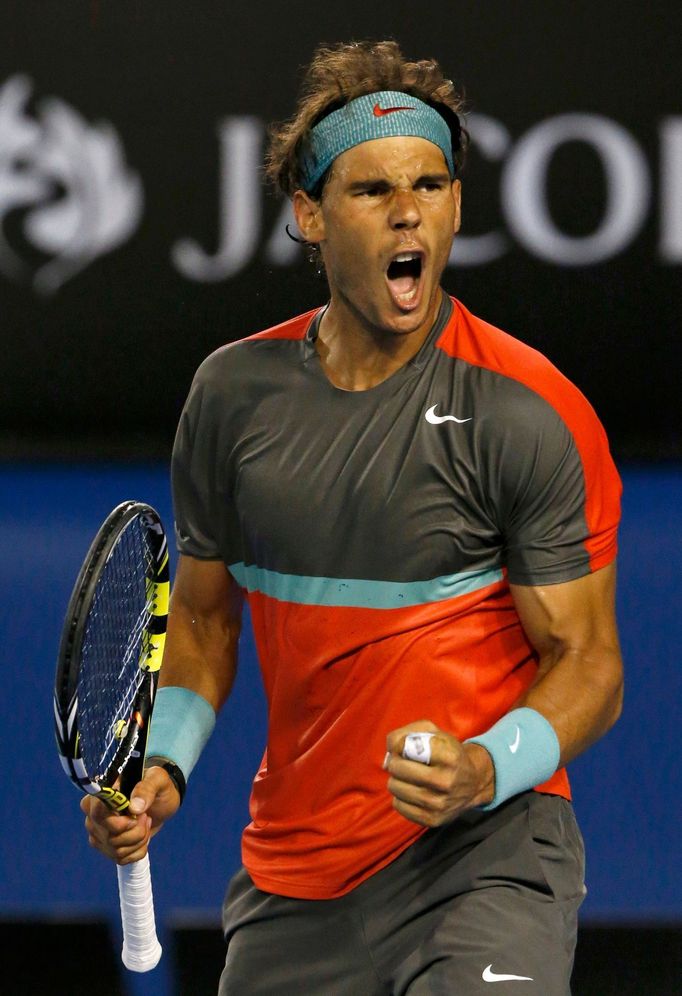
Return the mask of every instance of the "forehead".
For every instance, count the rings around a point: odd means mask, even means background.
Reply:
[[[448,167],[442,151],[438,146],[424,138],[405,136],[399,137],[385,137],[364,142],[345,151],[334,161],[330,180],[337,179],[342,182],[352,182],[369,178],[376,179],[396,180],[407,174],[414,178],[424,174],[448,173]]]

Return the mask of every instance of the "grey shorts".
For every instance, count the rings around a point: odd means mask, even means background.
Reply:
[[[228,950],[218,996],[469,996],[503,993],[568,996],[577,932],[577,911],[584,897],[584,845],[570,803],[561,798],[528,791],[491,812],[470,811],[450,825],[426,832],[400,857],[345,896],[331,900],[292,899],[259,891],[243,868],[232,878],[224,904],[223,921]]]

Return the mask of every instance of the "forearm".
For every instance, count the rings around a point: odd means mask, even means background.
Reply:
[[[555,731],[560,745],[560,766],[565,765],[603,736],[615,723],[621,712],[623,693],[622,666],[618,647],[602,645],[589,648],[557,650],[546,655],[541,661],[536,682],[517,704],[535,709],[547,719]]]
[[[148,757],[164,757],[176,765],[187,780],[213,730],[218,712],[231,690],[236,675],[238,642],[241,625],[242,592],[221,561],[206,561],[180,556],[170,606],[165,652],[147,752]]]
[[[540,589],[515,589],[515,598],[526,630],[539,655],[539,666],[535,681],[510,712],[483,735],[472,739],[490,752],[494,779],[494,800],[504,799],[515,792],[544,782],[560,767],[564,766],[607,732],[619,717],[622,700],[622,665],[613,610],[613,570],[569,585]],[[481,763],[483,803],[488,804],[491,770]],[[591,600],[596,588],[599,598]]]

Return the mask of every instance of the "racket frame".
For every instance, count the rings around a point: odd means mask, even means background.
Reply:
[[[60,643],[54,695],[55,729],[61,765],[73,784],[83,792],[97,796],[115,812],[122,813],[128,809],[130,792],[142,775],[149,724],[162,658],[168,607],[169,567],[167,543],[161,520],[153,507],[143,502],[129,500],[118,505],[105,519],[92,542],[77,577],[68,605]],[[153,611],[142,639],[148,642],[140,668],[142,674],[119,745],[105,773],[91,776],[86,769],[80,751],[78,720],[78,686],[81,652],[87,619],[101,572],[120,536],[138,515],[148,531],[154,555],[154,574],[147,579],[152,589]]]

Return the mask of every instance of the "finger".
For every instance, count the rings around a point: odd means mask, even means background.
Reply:
[[[125,855],[126,856],[120,855],[115,859],[117,864],[124,865],[134,863],[141,860],[148,852],[148,842],[145,842],[143,846]]]
[[[88,837],[89,844],[110,859],[115,861],[118,864],[127,864],[136,861],[141,860],[147,852],[148,846],[148,839],[123,847],[112,847],[104,844],[95,837]]]
[[[113,810],[101,800],[92,794],[87,794],[80,800],[80,809],[95,821],[101,822],[115,815]]]
[[[436,735],[426,731],[408,733],[405,737],[402,752],[403,757],[424,765],[429,765],[431,762],[431,743]]]
[[[136,825],[136,821],[134,817],[126,814],[118,814],[114,813],[106,807],[103,807],[104,813],[97,810],[90,809],[86,816],[85,825],[88,832],[99,832],[103,835],[109,836],[119,834],[128,830]]]
[[[424,732],[437,733],[441,732],[437,726],[429,720],[420,720],[406,725],[388,734],[386,742],[387,751],[392,754],[401,754],[404,746],[405,738],[408,733],[417,732]]]
[[[409,733],[402,739],[403,746],[399,753],[387,752],[382,765],[384,770],[393,770],[396,763],[404,761],[409,765],[417,765],[422,770],[426,767],[434,768],[444,764],[449,764],[454,756],[445,734],[433,734],[423,730],[416,733]]]
[[[141,817],[135,820],[129,820],[126,825],[113,827],[94,824],[92,832],[102,839],[106,839],[115,844],[130,844],[141,841],[148,833],[151,821],[144,813]]]
[[[149,835],[149,822],[147,817],[143,817],[140,821],[130,821],[126,827],[113,831],[107,826],[90,821],[86,821],[86,830],[89,836],[100,845],[102,849],[108,850],[123,847],[139,846]]]
[[[150,836],[150,819],[144,815],[129,831],[111,836],[100,826],[96,824],[89,828],[88,840],[91,845],[116,861],[130,857],[135,853],[140,852],[147,846]]]
[[[404,803],[429,811],[439,811],[443,805],[444,797],[427,788],[413,785],[391,778],[388,783],[388,789],[394,797]]]
[[[130,802],[130,812],[137,815],[145,812],[153,805],[157,798],[167,792],[171,780],[165,771],[156,765],[145,770],[142,780],[136,784],[131,793]]]
[[[425,788],[435,792],[446,792],[451,788],[452,780],[450,771],[441,766],[433,765],[427,766],[421,763],[391,755],[390,759],[386,766],[386,770],[394,778],[408,784]]]
[[[404,817],[410,821],[426,827],[431,828],[438,826],[440,821],[438,816],[432,812],[428,812],[421,808],[394,798],[393,803],[394,809]]]

